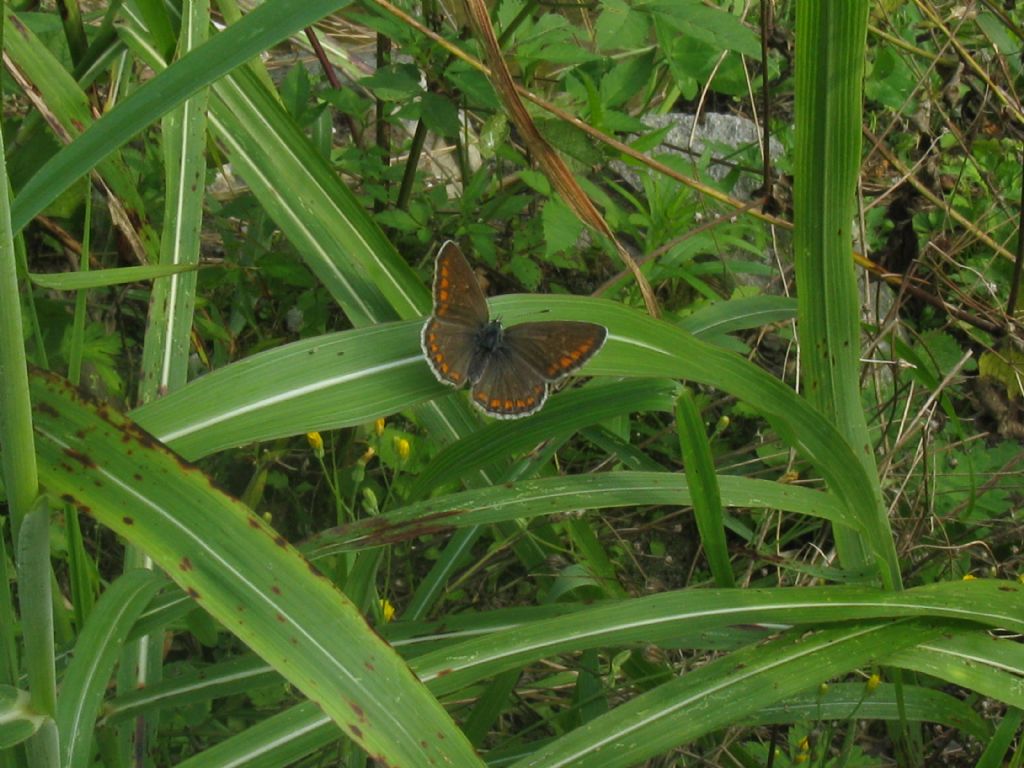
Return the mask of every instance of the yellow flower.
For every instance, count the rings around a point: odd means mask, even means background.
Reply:
[[[404,463],[409,457],[411,448],[408,440],[401,437],[396,437],[394,441],[394,445],[399,458]]]
[[[375,420],[374,426],[377,437],[383,434],[385,427],[385,418],[379,418]]]
[[[793,760],[794,764],[802,764],[806,762],[810,759],[811,753],[810,751],[811,747],[808,736],[804,736],[798,741],[797,746],[798,751]]]
[[[881,681],[880,675],[874,672],[869,678],[866,684],[867,692],[870,693],[874,691],[880,685]]]
[[[384,622],[387,623],[393,619],[396,612],[395,608],[387,598],[381,598],[379,601],[381,611]]]
[[[318,459],[322,459],[324,455],[324,443],[322,437],[319,432],[310,432],[306,435],[308,444]]]
[[[966,581],[972,580],[976,580],[975,576],[971,574],[967,574],[963,576],[963,580]]]

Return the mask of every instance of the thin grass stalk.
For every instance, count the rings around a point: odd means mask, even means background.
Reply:
[[[164,265],[198,265],[200,255],[205,181],[208,89],[202,89],[163,117],[161,125],[166,194],[159,262]],[[188,271],[155,281],[149,307],[143,354],[143,366],[139,397],[143,404],[186,384],[197,279],[196,271]],[[153,684],[162,678],[162,630],[140,637],[135,644],[126,645],[123,651],[121,669],[134,670],[135,679],[119,674],[119,690],[131,690]],[[184,6],[176,57],[180,59],[208,40],[210,13],[208,0],[194,0]],[[131,736],[136,752],[144,752],[157,734],[158,716],[138,720]],[[126,567],[154,568],[151,559],[132,549],[126,555]],[[128,740],[128,733],[123,733],[122,744]]]
[[[80,631],[92,610],[95,600],[93,589],[94,583],[94,567],[85,548],[77,511],[70,504],[64,504],[68,559],[69,577],[75,624]],[[82,290],[76,293],[75,313],[72,330],[68,377],[76,386],[80,383],[85,331],[88,290]],[[92,203],[91,186],[88,178],[84,178],[85,208],[83,219],[83,235],[79,272],[85,273],[89,272],[91,255],[91,215]]]
[[[88,47],[88,43],[83,23],[81,10],[78,0],[57,0],[57,5],[71,56],[73,61],[77,65],[84,57]]]
[[[40,728],[28,741],[27,747],[30,765],[47,766],[59,766],[59,736],[55,722],[57,696],[52,591],[49,545],[50,510],[46,497],[39,496],[22,522],[17,549],[19,603],[24,644],[25,663],[30,691],[30,706],[35,713],[44,715],[47,719]]]
[[[8,518],[0,518],[0,684],[15,687],[18,681],[18,650],[16,633],[17,619],[14,607],[14,598],[11,588],[13,580],[7,564],[12,561],[7,550],[6,539]],[[14,768],[17,764],[15,750],[0,750],[0,768]]]
[[[38,493],[38,484],[22,320],[16,268],[17,258],[11,223],[11,205],[2,127],[0,125],[0,338],[7,342],[0,344],[0,465],[6,490],[12,541],[19,542],[22,526]],[[4,561],[3,603],[0,609],[3,657],[0,667],[4,684],[16,685],[18,672],[13,598],[6,575],[6,546],[0,541],[0,556]],[[18,561],[19,571],[32,569],[38,582],[48,591],[50,575],[48,537],[40,537],[41,557],[30,551],[25,563]],[[34,739],[39,752],[54,759],[58,756],[57,732],[52,723]],[[50,703],[50,710],[39,709],[52,717],[55,710],[55,683],[33,680],[35,694],[31,703]],[[43,647],[32,650],[37,668],[49,677],[54,669],[52,632]],[[24,603],[27,593],[37,602],[42,620],[50,612],[52,604],[46,595],[31,594],[26,584],[19,584],[19,596]],[[0,764],[9,765],[15,762],[13,752],[0,756]],[[4,3],[0,0],[0,17],[5,12]],[[4,33],[0,25],[0,49]]]
[[[15,250],[11,225],[9,187],[5,162],[0,162],[0,338],[6,341],[0,345],[0,444],[4,448],[0,456],[12,524],[12,541],[18,541],[21,523],[38,493],[38,480],[36,468],[26,357],[23,342],[24,337],[17,277]],[[2,132],[0,134],[0,160],[4,157]]]
[[[206,167],[205,157],[206,145],[208,90],[203,89],[163,117],[162,126],[166,195],[159,263],[167,265],[196,265],[199,261]],[[188,356],[195,301],[197,272],[188,271],[155,281],[151,297],[144,346],[140,404],[184,386],[187,376]],[[209,2],[193,2],[188,5],[189,13],[184,17],[178,59],[206,41],[208,34]]]
[[[851,253],[855,195],[860,163],[862,82],[869,1],[852,0],[841,3],[801,3],[797,5],[796,128],[797,133],[794,192],[794,246],[799,297],[799,324],[802,368],[807,399],[848,439],[869,478],[877,479],[877,468],[863,410],[859,380],[859,302]],[[833,529],[842,566],[855,571],[871,566],[870,549],[883,553],[884,562],[877,563],[883,583],[894,590],[900,586],[899,567],[879,487],[874,483],[874,510],[862,510],[874,525],[866,534],[873,542],[866,541],[853,531]]]

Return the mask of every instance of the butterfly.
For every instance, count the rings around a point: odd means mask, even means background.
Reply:
[[[601,325],[586,322],[554,321],[525,323],[504,328],[498,319],[491,320],[485,297],[474,272],[456,243],[447,240],[441,247],[436,258],[433,292],[433,313],[424,324],[421,335],[421,346],[432,371],[438,380],[457,388],[470,384],[472,402],[490,416],[502,419],[520,418],[536,413],[548,397],[548,385],[579,369],[602,348],[608,331]]]

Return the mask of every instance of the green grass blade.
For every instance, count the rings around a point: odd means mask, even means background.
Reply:
[[[495,420],[466,438],[442,450],[417,478],[409,494],[413,499],[426,496],[431,489],[456,481],[469,470],[493,465],[505,457],[531,449],[538,444],[555,436],[572,434],[582,428],[619,415],[640,412],[671,411],[678,386],[672,381],[649,379],[605,383],[571,390],[552,398],[540,413],[535,416],[508,424]]]
[[[280,685],[282,680],[280,675],[264,660],[254,655],[244,655],[177,675],[136,690],[127,692],[106,703],[104,710],[104,723],[112,724],[160,710],[175,711],[197,703],[255,691],[270,685]]]
[[[412,662],[417,674],[439,693],[455,691],[468,684],[536,660],[561,653],[632,643],[673,643],[674,638],[708,630],[760,622],[778,624],[819,626],[823,623],[886,618],[923,617],[951,621],[967,620],[994,627],[1024,627],[1024,592],[1004,592],[1007,582],[977,581],[985,586],[965,588],[962,582],[945,583],[907,591],[897,596],[880,590],[851,587],[677,591],[624,601],[611,601],[566,616],[505,627],[505,631],[420,656]]]
[[[299,765],[302,758],[338,739],[337,726],[310,702],[304,702],[272,716],[208,749],[196,756],[176,764],[176,768],[221,768],[227,765],[262,767]]]
[[[686,479],[677,473],[661,472],[617,471],[593,474],[535,479],[441,495],[319,534],[302,546],[303,552],[313,559],[343,552],[408,540],[428,534],[469,526],[485,525],[582,510],[592,512],[602,509],[642,506],[679,506],[693,503]],[[836,499],[826,493],[783,483],[721,475],[718,479],[723,503],[732,507],[783,510],[827,519],[835,525],[852,525],[856,522]]]
[[[863,683],[835,683],[829,684],[826,692],[814,691],[789,698],[764,708],[745,722],[752,724],[789,724],[809,722],[852,720],[879,720],[898,721],[901,716],[896,685],[883,683],[868,693]],[[942,724],[986,741],[992,736],[993,727],[967,703],[949,694],[923,687],[904,686],[902,693],[907,718],[912,721]]]
[[[136,410],[132,416],[148,430],[190,459],[243,443],[366,423],[447,391],[429,373],[419,347],[418,330],[408,323],[388,324],[300,341],[246,358],[192,382],[180,390]]]
[[[68,273],[30,273],[29,278],[36,286],[63,291],[74,291],[147,281],[187,272],[193,272],[199,268],[196,264],[169,264],[114,268]]]
[[[905,649],[886,658],[885,663],[922,672],[977,692],[1024,710],[1024,646],[1010,638],[994,639],[989,633],[978,630],[964,631],[910,649]]]
[[[1007,752],[1011,749],[1019,728],[1024,720],[1024,713],[1019,709],[1008,710],[1000,721],[995,734],[982,741],[987,744],[984,751],[974,768],[1000,768],[1013,765],[1007,758]]]
[[[370,628],[348,600],[246,507],[213,488],[209,480],[111,409],[89,406],[59,378],[40,375],[33,382],[39,456],[44,484],[150,555],[194,600],[276,668],[288,680],[321,708],[369,753],[393,763],[416,764],[425,759],[458,766],[477,766],[480,761],[443,709],[415,679],[403,662]],[[415,721],[405,717],[405,708],[418,713]]]
[[[51,722],[48,718],[34,711],[29,702],[29,694],[12,686],[0,685],[0,750],[4,750],[0,755],[0,764],[7,766],[21,766],[22,762],[15,762],[16,754],[9,750],[34,736],[40,729]],[[57,734],[54,727],[52,733]]]
[[[800,349],[805,390],[810,403],[834,425],[854,449],[853,458],[862,464],[873,501],[863,509],[869,538],[863,541],[851,531],[836,531],[836,541],[844,566],[856,570],[867,564],[869,550],[881,559],[882,575],[890,588],[900,588],[899,568],[885,507],[877,481],[877,469],[865,419],[860,382],[860,305],[851,255],[854,203],[860,165],[862,84],[869,0],[851,0],[840,3],[802,3],[797,6],[796,119],[796,149],[794,173],[794,249],[798,290]]]
[[[24,663],[29,685],[31,710],[47,718],[28,743],[30,761],[40,765],[57,765],[59,758],[59,734],[55,723],[57,690],[55,661],[53,599],[51,579],[49,536],[50,532],[50,508],[46,496],[39,496],[24,519],[18,540],[17,555],[20,614],[22,635],[26,639]]]
[[[676,410],[676,423],[687,482],[690,491],[694,514],[707,560],[717,586],[732,587],[735,583],[728,551],[724,527],[721,495],[714,469],[714,465],[709,442],[703,422],[691,391],[684,387],[677,401]]]
[[[0,443],[0,466],[10,510],[12,540],[17,543],[21,522],[38,494],[38,482],[34,454],[30,398],[24,344],[25,335],[21,311],[22,304],[18,286],[16,253],[12,225],[6,157],[2,131],[0,131],[0,338],[7,340],[0,345]]]
[[[206,171],[206,142],[208,89],[203,89],[166,114],[162,120],[162,142],[166,191],[159,261],[161,266],[172,271],[165,279],[157,280],[151,292],[144,343],[140,402],[147,402],[160,394],[178,389],[186,382],[197,278],[195,268],[199,261]],[[187,6],[188,13],[182,19],[178,57],[182,58],[206,42],[210,20],[208,2],[194,2]]]
[[[72,660],[63,677],[57,713],[57,722],[61,736],[62,766],[73,768],[90,765],[95,722],[117,660],[130,629],[157,590],[165,583],[163,578],[149,571],[137,570],[126,573],[114,581],[102,595],[77,639]]]

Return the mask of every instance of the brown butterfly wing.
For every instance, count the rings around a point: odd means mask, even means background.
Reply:
[[[472,387],[471,398],[474,404],[492,417],[503,419],[519,418],[533,414],[541,408],[547,397],[548,392],[546,379],[531,366],[523,362],[508,347],[502,346],[492,352],[479,379]]]
[[[439,319],[476,328],[488,323],[489,313],[484,294],[481,289],[475,273],[454,241],[447,241],[440,247],[435,264],[435,276],[433,286],[433,302],[434,316]]]
[[[579,322],[554,321],[548,322],[519,324],[504,330],[501,342],[490,354],[484,371],[472,389],[472,401],[489,415],[499,418],[517,418],[530,415],[538,411],[547,398],[549,381],[555,381],[577,370],[599,351],[608,335],[606,329],[601,325]]]
[[[593,323],[569,321],[549,321],[547,322],[524,323],[505,329],[503,342],[513,357],[523,362],[548,381],[556,381],[578,370],[601,349],[607,337],[607,328]]]
[[[421,346],[433,373],[438,380],[459,387],[466,383],[479,331],[488,323],[489,313],[485,298],[474,273],[456,243],[447,240],[441,247],[436,258],[433,288],[433,314],[424,324],[421,334]]]
[[[438,380],[456,387],[462,387],[467,381],[475,345],[476,331],[465,325],[442,320],[431,316],[424,325],[421,334],[421,347],[432,371]]]

